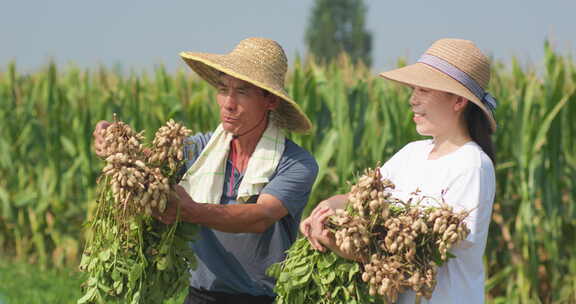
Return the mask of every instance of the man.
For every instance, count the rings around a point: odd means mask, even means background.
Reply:
[[[185,303],[272,303],[274,281],[264,273],[269,266],[282,260],[285,252],[295,240],[300,218],[318,171],[317,163],[309,153],[285,137],[283,131],[306,132],[311,128],[310,121],[284,90],[284,80],[287,69],[287,59],[281,46],[272,40],[260,38],[249,38],[240,42],[232,52],[225,55],[185,52],[180,54],[189,66],[204,79],[217,88],[217,100],[220,110],[221,123],[214,132],[189,137],[185,148],[186,172],[180,185],[175,187],[167,212],[156,216],[163,222],[172,223],[176,216],[176,205],[180,205],[182,221],[201,224],[200,239],[191,245],[198,256],[198,268],[192,271],[190,291]],[[97,131],[107,124],[102,121],[97,127]],[[96,138],[96,151],[101,138]]]

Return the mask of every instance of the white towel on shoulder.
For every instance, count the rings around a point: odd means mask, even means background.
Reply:
[[[226,131],[219,125],[196,161],[187,171],[180,183],[195,202],[219,204],[222,196],[227,159],[230,151],[230,143],[233,138],[232,134]],[[282,131],[271,120],[267,128],[258,142],[255,149],[248,162],[244,176],[239,186],[237,201],[246,202],[251,196],[259,194],[277,168],[285,147],[285,137]]]

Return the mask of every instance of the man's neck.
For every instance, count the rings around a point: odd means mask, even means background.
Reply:
[[[233,139],[231,144],[234,146],[233,148],[236,155],[239,159],[246,159],[250,157],[254,151],[257,144],[265,131],[267,127],[269,122],[267,120],[265,123],[253,130],[249,133],[238,137]]]

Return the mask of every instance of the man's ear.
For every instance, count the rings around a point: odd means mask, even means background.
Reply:
[[[268,96],[268,100],[267,109],[270,110],[274,110],[279,106],[281,101],[279,97],[273,94],[271,94]]]

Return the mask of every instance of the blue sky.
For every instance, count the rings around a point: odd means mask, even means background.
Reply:
[[[270,1],[262,0],[229,1],[220,0],[200,1],[170,0],[166,1],[134,0],[117,1],[105,0],[94,1],[72,0],[35,1],[27,0],[2,0],[0,12],[0,68],[13,58],[23,70],[33,70],[42,66],[52,57],[60,64],[73,62],[82,67],[93,67],[103,64],[109,66],[119,64],[125,69],[148,69],[161,62],[172,70],[184,66],[177,54],[184,50],[225,53],[231,50],[237,42],[246,37],[259,36],[271,38],[283,45],[291,61],[296,53],[305,54],[304,34],[313,0]],[[571,53],[576,49],[576,1],[498,1],[494,0],[474,1],[398,1],[368,0],[368,27],[374,34],[373,58],[375,71],[391,68],[401,55],[413,61],[435,40],[445,37],[471,39],[487,53],[500,60],[508,60],[514,55],[525,63],[542,64],[544,38],[549,37],[560,52]]]

